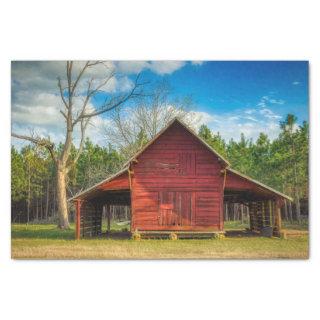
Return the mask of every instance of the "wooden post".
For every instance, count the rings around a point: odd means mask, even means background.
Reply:
[[[249,214],[250,228],[251,232],[254,228],[254,213],[255,215],[254,208],[254,204],[251,202],[249,202]]]
[[[262,227],[263,227],[262,214],[262,204],[261,200],[259,201],[258,202],[257,200],[255,209],[255,214],[257,221],[256,225],[257,229],[256,231],[261,231]]]
[[[266,210],[265,202],[263,201],[261,201],[261,229],[263,229],[266,225],[266,213],[265,208]]]
[[[110,212],[111,214],[110,210],[111,212],[110,208],[110,205],[109,204],[106,206],[107,210],[107,232],[109,235],[110,231]]]
[[[277,236],[280,236],[281,232],[281,210],[279,200],[276,200],[275,205],[275,230],[274,234]]]
[[[273,223],[273,217],[272,219],[273,214],[272,209],[273,209],[272,202],[271,200],[268,201],[269,209],[269,226],[272,227]]]
[[[76,240],[79,240],[80,238],[80,227],[81,211],[81,202],[78,198],[78,200],[76,200]]]
[[[288,210],[287,201],[285,198],[284,203],[284,215],[285,213],[284,217],[285,215],[285,220],[288,220]]]
[[[289,219],[292,224],[293,219],[292,210],[292,203],[293,202],[289,201]]]

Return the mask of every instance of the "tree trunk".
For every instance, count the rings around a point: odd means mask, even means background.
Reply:
[[[37,223],[39,220],[39,211],[38,200],[38,196],[36,199],[36,217]]]
[[[297,195],[296,200],[296,217],[299,222],[301,218],[301,213],[300,202],[299,195]]]
[[[66,170],[63,166],[59,165],[57,165],[57,176],[56,187],[58,211],[59,219],[59,228],[64,229],[69,229],[70,225],[69,226],[68,213],[67,203],[66,184]]]
[[[56,213],[56,186],[54,186],[53,191],[53,204],[52,213],[52,217],[54,217],[55,219]]]
[[[30,219],[30,210],[31,194],[31,181],[30,168],[30,164],[28,164],[28,189],[27,206],[27,224],[29,223]]]
[[[48,217],[49,203],[49,180],[47,180],[46,200],[45,214],[45,218],[47,222],[48,221]]]

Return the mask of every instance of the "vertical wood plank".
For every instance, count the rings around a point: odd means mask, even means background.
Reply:
[[[111,214],[110,210],[111,212],[110,208],[111,208],[110,204],[107,204],[106,209],[107,207],[107,233],[110,233],[111,228],[110,223],[110,215]]]
[[[272,207],[272,201],[270,200],[268,201],[269,215],[269,226],[272,227],[273,223],[272,224],[273,217],[272,219],[273,214],[272,209],[273,205]]]
[[[281,224],[281,210],[279,201],[278,199],[275,203],[275,230],[274,235],[279,236],[280,236],[282,227]]]
[[[80,200],[76,200],[76,239],[79,240],[80,238],[80,227],[81,211],[80,213],[81,208],[81,204]]]

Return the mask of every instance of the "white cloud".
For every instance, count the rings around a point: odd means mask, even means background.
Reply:
[[[259,110],[260,114],[269,119],[279,119],[282,117],[276,114],[271,110],[266,108]]]
[[[243,113],[249,114],[249,115],[254,113],[257,111],[254,109],[248,109],[243,111],[245,112]]]
[[[193,61],[191,61],[191,63],[192,65],[201,66],[204,62],[205,61],[195,60]]]
[[[185,65],[185,62],[183,61],[151,61],[148,68],[152,71],[158,74],[162,75],[166,74],[170,74],[177,70],[181,68]]]
[[[252,121],[257,122],[259,121],[255,118],[251,116],[245,116],[242,118]]]
[[[161,61],[117,61],[113,63],[117,71],[126,74],[136,74],[144,70],[150,70],[155,73],[160,75],[169,74],[174,72],[183,67],[187,63],[184,61],[178,61],[165,60]]]
[[[280,130],[279,125],[279,120],[281,116],[274,113],[270,110],[267,111],[257,112],[253,109],[237,110],[231,113],[218,114],[194,111],[194,117],[198,117],[199,121],[197,126],[197,130],[201,124],[206,124],[215,133],[219,132],[224,139],[228,140],[232,139],[236,140],[240,140],[241,133],[245,134],[246,138],[251,138],[256,141],[261,131],[262,132],[268,135],[271,140],[277,137]],[[250,114],[255,113],[255,117],[251,116],[248,116],[248,110],[250,110]]]
[[[17,103],[12,106],[12,131],[19,134],[25,134],[27,135],[34,134],[41,137],[49,137],[53,142],[57,144],[64,141],[65,137],[65,121],[60,112],[62,105],[60,97],[54,94],[44,93],[43,93],[30,97],[27,104],[23,104]],[[101,144],[103,140],[102,129],[108,122],[108,121],[100,116],[92,118],[86,134],[93,142]],[[74,142],[77,146],[80,140],[80,127],[76,125],[74,133]],[[22,146],[28,143],[22,143],[16,139],[11,140],[15,144],[13,145]],[[80,108],[81,100],[76,100],[75,111]],[[92,111],[94,108],[91,103],[88,106],[88,112]]]
[[[286,102],[284,100],[280,99],[269,99],[269,102],[272,104],[277,104],[282,105]]]
[[[299,85],[301,83],[299,81],[296,81],[292,82],[292,85]]]
[[[148,68],[149,64],[147,61],[116,61],[114,63],[116,67],[117,71],[128,74],[136,74],[140,73],[143,69]]]
[[[36,134],[42,136],[50,136],[53,141],[57,143],[63,141],[65,128],[65,121],[60,112],[63,108],[57,84],[58,82],[57,78],[61,77],[62,80],[66,78],[66,63],[63,61],[17,61],[12,63],[12,130],[21,134],[29,134],[31,130]],[[132,88],[133,82],[129,77],[130,74],[135,74],[147,69],[158,74],[169,74],[179,69],[185,65],[185,61],[107,61],[102,64],[90,67],[82,78],[81,85],[78,92],[78,96],[74,99],[75,109],[79,108],[82,102],[82,93],[86,89],[88,81],[93,78],[96,84],[113,72],[116,72],[116,76],[112,77],[110,80],[102,89],[109,94],[115,94],[128,91]],[[108,123],[103,117],[96,117],[92,119],[86,135],[96,142],[101,142],[101,136],[99,137],[99,129]],[[74,75],[78,74],[79,70],[83,67],[85,61],[75,61],[73,64]],[[75,130],[75,141],[79,140],[79,130]],[[88,105],[93,109],[93,104]]]

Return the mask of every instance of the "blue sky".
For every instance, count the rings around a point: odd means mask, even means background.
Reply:
[[[199,109],[208,112],[212,112],[221,114],[247,108],[255,108],[259,103],[263,96],[267,96],[274,100],[283,101],[283,104],[268,103],[268,107],[282,116],[288,113],[293,113],[297,115],[300,120],[308,120],[308,64],[304,62],[225,62],[208,62],[196,67],[188,65],[169,76],[169,80],[174,86],[177,92],[181,94],[192,94]]]
[[[279,132],[279,122],[283,120],[288,113],[294,113],[298,118],[299,123],[308,119],[308,62],[300,61],[198,61],[191,62],[176,61],[114,61],[109,63],[116,71],[118,75],[108,86],[107,91],[114,93],[129,91],[136,74],[141,73],[141,79],[154,83],[158,81],[166,80],[172,88],[172,97],[192,96],[194,103],[192,111],[198,119],[196,129],[204,122],[215,132],[219,132],[227,140],[232,138],[238,140],[242,131],[249,138],[256,139],[261,131],[268,134],[271,139],[276,137]],[[61,141],[63,137],[63,123],[59,111],[61,107],[56,82],[56,77],[64,73],[64,62],[25,62],[21,61],[12,63],[12,129],[24,134],[31,130],[41,135],[51,136],[53,141]],[[106,115],[95,119],[93,127],[88,131],[88,135],[98,143],[103,142],[103,137],[97,138],[99,128],[108,124]],[[93,70],[90,75],[98,78],[103,75],[105,71],[99,70]],[[92,107],[97,106],[97,100],[92,102]]]

